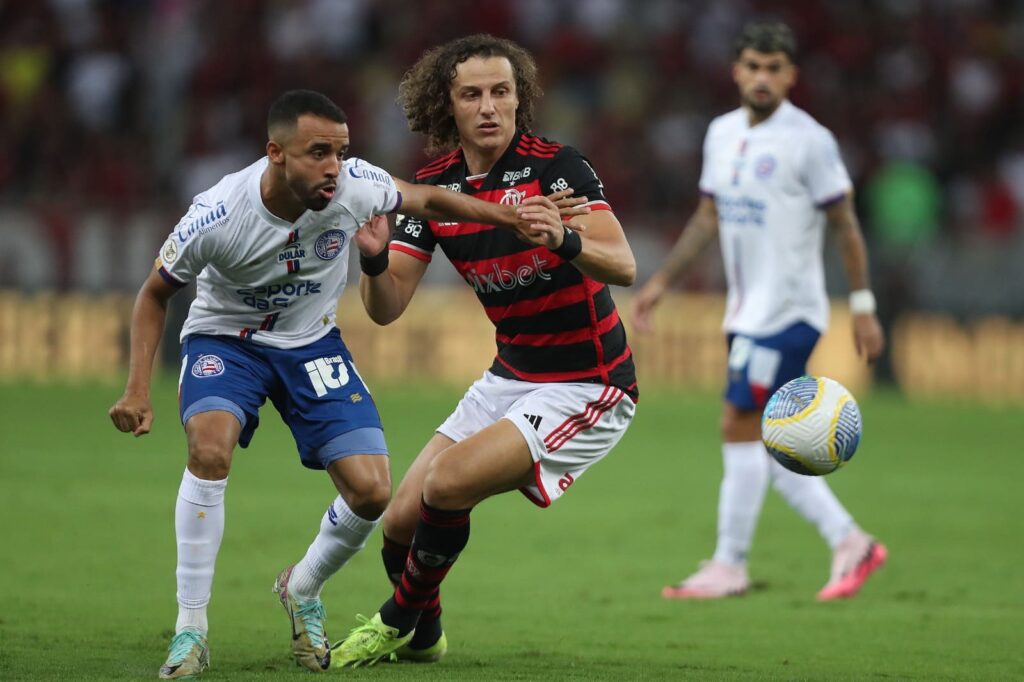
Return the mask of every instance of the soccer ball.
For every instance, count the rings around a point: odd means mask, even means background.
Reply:
[[[862,422],[859,407],[850,392],[839,382],[825,377],[803,376],[787,382],[769,399],[762,417],[762,438],[767,450],[780,464],[794,472],[806,475],[825,475],[838,469],[853,457],[862,436]]]

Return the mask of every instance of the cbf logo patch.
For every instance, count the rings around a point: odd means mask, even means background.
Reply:
[[[340,230],[329,230],[320,235],[315,244],[315,251],[317,256],[322,260],[332,260],[340,254],[344,246],[346,237],[345,233]]]
[[[777,165],[775,159],[772,155],[766,154],[759,157],[756,161],[754,167],[754,171],[756,176],[761,179],[767,179],[772,175]]]
[[[161,254],[164,262],[168,264],[173,264],[178,256],[178,249],[176,244],[173,239],[168,239],[165,243],[162,249]]]
[[[224,363],[217,355],[202,355],[196,360],[191,369],[192,375],[199,378],[218,376],[224,372]]]

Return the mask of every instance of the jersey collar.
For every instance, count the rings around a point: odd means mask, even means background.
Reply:
[[[256,172],[252,174],[247,184],[247,193],[254,210],[264,221],[275,227],[286,229],[290,229],[293,224],[273,214],[268,210],[263,201],[260,190],[260,185],[262,176],[268,166],[269,162],[268,157],[263,157],[257,164]],[[294,222],[301,220],[301,217]]]
[[[461,153],[462,173],[463,186],[471,189],[475,192],[491,190],[498,188],[505,168],[507,168],[509,159],[516,153],[516,149],[523,134],[521,130],[517,129],[514,134],[507,148],[494,164],[478,187],[474,187],[468,181],[468,166],[466,162],[464,152]]]

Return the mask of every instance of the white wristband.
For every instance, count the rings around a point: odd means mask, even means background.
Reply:
[[[851,313],[855,315],[864,314],[874,314],[876,311],[876,300],[873,293],[870,289],[859,289],[861,290],[852,291],[849,296],[849,305]]]

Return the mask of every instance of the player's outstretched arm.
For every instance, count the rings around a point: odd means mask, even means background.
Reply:
[[[666,291],[679,276],[683,273],[712,239],[717,235],[718,227],[717,213],[713,199],[708,196],[702,196],[696,210],[687,223],[665,261],[645,285],[641,287],[633,297],[631,312],[631,319],[635,328],[643,334],[653,330],[652,312]]]
[[[383,216],[374,216],[356,232],[354,241],[360,252],[360,263],[362,274],[360,280],[360,293],[365,309],[372,320],[381,325],[386,325],[399,318],[406,308],[427,268],[428,263],[399,252],[389,252],[388,245],[390,230],[387,219]]]
[[[130,432],[137,437],[149,432],[154,417],[150,400],[150,387],[153,361],[165,324],[167,303],[178,289],[165,282],[155,266],[142,286],[136,298],[131,322],[129,374],[124,394],[110,409],[108,413],[116,428],[123,432]]]
[[[427,220],[489,224],[513,229],[521,237],[530,230],[529,222],[522,219],[514,206],[487,202],[465,194],[430,185],[412,184],[393,178],[402,196],[402,213]],[[587,215],[591,209],[581,205],[586,202],[586,197],[572,197],[572,188],[555,193],[547,198],[555,205],[557,214],[563,217]]]
[[[876,315],[874,297],[869,283],[867,249],[854,208],[851,195],[847,195],[826,210],[827,223],[836,235],[850,292],[850,306],[853,319],[854,342],[858,354],[870,361],[881,355],[885,344],[884,333]]]
[[[514,206],[490,203],[467,195],[431,185],[413,184],[394,178],[396,184],[402,195],[402,213],[426,220],[461,222],[471,222],[504,226],[514,225],[518,220]]]

